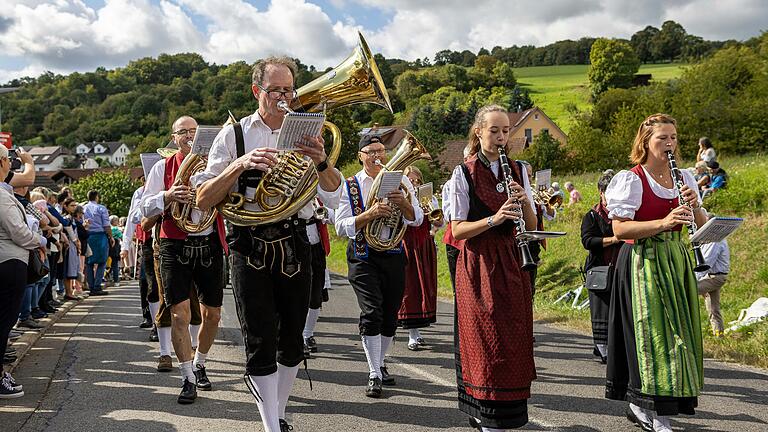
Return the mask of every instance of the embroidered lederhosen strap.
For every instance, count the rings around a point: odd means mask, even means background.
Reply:
[[[346,185],[348,193],[350,206],[355,217],[359,215],[365,211],[365,205],[361,195],[361,188],[355,176],[352,176],[346,179]],[[353,241],[353,247],[357,258],[364,259],[368,257],[368,246],[362,229],[358,230]]]

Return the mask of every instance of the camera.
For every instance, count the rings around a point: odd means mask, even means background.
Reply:
[[[8,152],[8,156],[11,163],[11,171],[15,171],[20,169],[22,165],[21,161],[18,157],[17,151],[14,149],[10,149]]]

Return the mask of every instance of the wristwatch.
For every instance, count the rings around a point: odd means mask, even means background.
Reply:
[[[325,171],[328,167],[327,158],[325,160],[316,166],[317,172],[321,172]]]
[[[493,216],[489,216],[487,219],[487,223],[488,227],[494,227],[495,225],[493,220]]]

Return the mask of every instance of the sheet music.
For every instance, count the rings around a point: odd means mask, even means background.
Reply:
[[[145,178],[147,178],[152,168],[159,160],[164,159],[161,155],[155,152],[149,153],[141,153],[140,158]]]
[[[321,113],[287,113],[284,118],[277,141],[276,148],[280,151],[292,151],[297,149],[296,143],[306,144],[307,143],[303,136],[319,136],[325,119],[325,115]]]
[[[535,177],[536,190],[547,189],[550,187],[551,177],[551,169],[547,169],[545,170],[536,171]]]
[[[385,171],[381,173],[382,176],[379,189],[376,198],[381,199],[385,198],[389,193],[397,190],[400,186],[402,181],[403,175],[402,171]]]
[[[433,185],[430,181],[429,183],[419,186],[417,190],[417,197],[419,201],[425,200],[426,199],[431,200],[433,193]]]
[[[217,126],[198,126],[196,134],[195,134],[191,148],[191,153],[198,154],[204,156],[208,156],[211,147],[215,138],[223,127]]]
[[[690,239],[692,243],[708,243],[721,241],[737,229],[743,222],[743,218],[721,217],[713,217],[697,230],[695,234]]]

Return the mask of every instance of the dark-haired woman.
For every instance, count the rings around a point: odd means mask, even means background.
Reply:
[[[607,284],[597,287],[588,286],[589,292],[589,301],[594,344],[593,352],[604,365],[607,360],[608,328],[609,309],[611,296],[610,283],[620,248],[623,243],[614,236],[606,205],[605,192],[615,173],[611,170],[607,170],[598,181],[598,188],[600,199],[598,203],[583,216],[581,228],[581,239],[583,247],[589,251],[584,268],[585,272],[589,272],[597,267],[607,266]]]
[[[609,399],[626,400],[630,403],[629,418],[645,430],[671,432],[669,416],[694,413],[703,384],[703,353],[697,287],[690,250],[681,237],[681,228],[694,219],[700,227],[706,220],[706,215],[702,210],[695,180],[687,170],[682,170],[684,186],[678,191],[669,166],[667,152],[678,153],[676,121],[665,114],[656,114],[645,119],[639,128],[633,144],[630,159],[636,166],[630,170],[620,172],[614,177],[605,193],[608,210],[616,237],[626,242],[620,251],[613,280],[608,340],[609,344],[606,395]],[[678,205],[679,193],[687,205]]]

